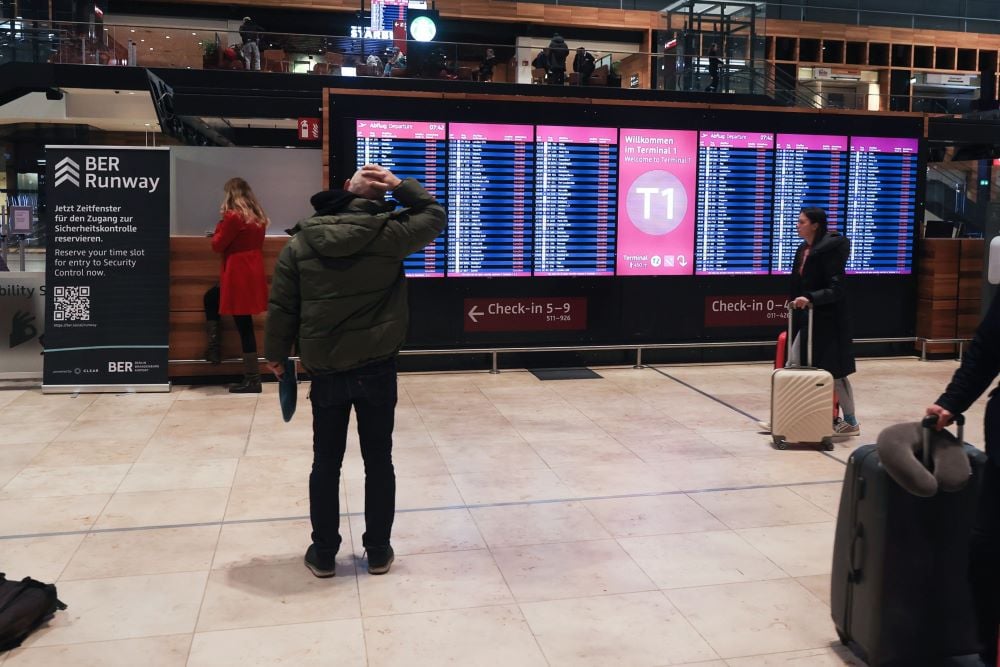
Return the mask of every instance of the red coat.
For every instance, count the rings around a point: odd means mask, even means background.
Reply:
[[[248,223],[240,214],[234,211],[227,211],[217,226],[212,238],[212,250],[223,254],[220,281],[220,299],[219,314],[224,315],[252,315],[267,311],[268,290],[262,252],[265,230],[264,226],[252,222]]]

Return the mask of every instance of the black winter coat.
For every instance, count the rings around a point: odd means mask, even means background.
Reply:
[[[548,67],[549,71],[566,71],[566,63],[569,53],[569,49],[564,39],[560,36],[554,36],[550,42],[548,48]]]
[[[813,366],[827,370],[836,378],[843,378],[856,371],[852,340],[852,329],[847,297],[844,287],[845,269],[850,252],[850,243],[847,238],[836,232],[829,232],[815,242],[807,258],[801,276],[799,270],[807,244],[802,243],[796,251],[790,294],[791,300],[803,295],[812,302],[814,314],[813,353]],[[804,311],[796,311],[794,323],[795,331],[800,334],[801,364],[806,364],[806,351],[808,314]]]

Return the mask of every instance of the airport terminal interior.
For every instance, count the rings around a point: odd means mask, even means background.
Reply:
[[[988,389],[965,413],[964,448],[945,436],[897,438],[893,425],[920,422],[960,369],[990,370],[990,342],[972,343],[1000,279],[1000,71],[999,0],[203,0],[0,0],[0,574],[0,667],[472,666],[629,667],[996,667],[996,633],[976,558],[996,547],[996,463],[986,458]],[[396,478],[393,560],[381,572],[365,545],[365,468],[353,414],[339,487],[341,544],[332,570],[308,562],[314,421],[308,362],[335,339],[317,374],[362,385],[393,356],[399,367],[392,447]],[[346,205],[362,210],[376,240],[349,246],[313,241],[312,215],[343,215]],[[30,612],[17,583],[26,577],[55,586],[59,601]],[[299,382],[277,382],[265,354],[286,342]],[[243,178],[270,222],[232,202]],[[354,304],[338,324],[309,320],[331,302]],[[254,236],[252,248],[230,245],[234,210]],[[409,327],[391,350],[395,319],[380,316],[403,303]],[[229,270],[237,253],[261,273],[243,284]],[[358,277],[373,255],[388,278]],[[931,492],[914,491],[913,467],[933,482]],[[379,203],[385,189],[405,213]]]

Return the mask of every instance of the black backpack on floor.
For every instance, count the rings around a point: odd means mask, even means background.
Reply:
[[[58,599],[55,586],[37,581],[27,577],[19,582],[5,580],[5,575],[0,572],[0,651],[6,651],[20,646],[30,633],[40,626],[58,610],[63,610],[68,607]]]

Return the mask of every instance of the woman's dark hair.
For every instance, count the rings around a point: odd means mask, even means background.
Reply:
[[[801,214],[805,215],[810,222],[818,225],[817,234],[816,238],[818,239],[826,235],[828,228],[828,223],[827,214],[824,209],[816,207],[809,207],[801,209]]]

